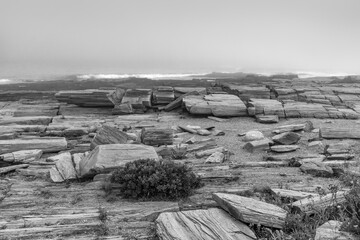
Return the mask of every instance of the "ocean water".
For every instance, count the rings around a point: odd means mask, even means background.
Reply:
[[[55,75],[34,76],[17,78],[18,77],[12,77],[0,78],[0,84],[6,84],[26,82],[41,81],[46,81],[67,79],[80,80],[78,81],[94,79],[92,80],[101,79],[112,79],[110,80],[133,78],[146,78],[156,80],[166,79],[170,79],[179,80],[179,79],[186,80],[190,80],[194,78],[201,78],[210,72],[208,73],[165,73],[167,74],[159,73],[127,74],[110,74],[106,73],[94,74],[83,74],[63,75],[59,74]],[[293,72],[303,79],[315,77],[341,77],[353,75],[358,75],[360,74],[338,73],[333,73],[311,72]],[[276,74],[290,74],[288,73],[271,72],[254,73],[259,75],[270,76]],[[227,73],[236,73],[234,72],[224,72]]]

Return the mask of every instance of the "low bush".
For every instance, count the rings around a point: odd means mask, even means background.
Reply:
[[[111,182],[118,184],[122,196],[126,198],[139,199],[166,199],[173,200],[189,196],[192,193],[193,189],[199,188],[201,185],[200,179],[187,166],[171,161],[139,160],[127,163],[124,168],[114,171],[111,177]]]

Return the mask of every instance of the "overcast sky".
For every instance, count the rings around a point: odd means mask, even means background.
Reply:
[[[232,71],[238,70],[263,72],[298,71],[339,72],[360,73],[360,0],[354,0],[125,0],[0,0],[0,75],[43,73],[101,73],[166,73],[187,72]]]

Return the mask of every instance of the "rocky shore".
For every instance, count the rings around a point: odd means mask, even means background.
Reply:
[[[26,85],[26,89],[19,90],[19,86],[5,86],[0,93],[0,239],[261,239],[254,226],[261,226],[276,234],[282,234],[294,240],[286,230],[287,218],[293,211],[307,215],[343,204],[350,189],[338,179],[343,174],[360,177],[359,143],[360,133],[356,128],[360,123],[360,83],[333,78],[317,78],[305,80],[280,78],[254,79],[249,78],[239,79],[211,79],[207,80],[150,82],[143,80],[134,88],[130,80],[121,83],[101,81],[94,83],[79,82],[73,83],[74,89],[57,82],[31,85]],[[109,195],[109,178],[112,171],[138,159],[168,159],[188,165],[200,178],[204,185],[191,196],[177,201],[133,201],[116,195],[117,188],[113,185]],[[314,239],[328,239],[329,234],[340,239],[357,239],[353,235],[340,229],[341,221],[322,221],[313,232]],[[286,207],[267,202],[261,196],[269,191],[280,199],[287,199]],[[174,160],[174,152],[181,153],[181,158]],[[335,199],[332,186],[338,186]]]

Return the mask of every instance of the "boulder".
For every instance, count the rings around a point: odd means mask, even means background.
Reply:
[[[99,145],[110,144],[123,144],[127,143],[128,138],[127,134],[115,128],[107,125],[103,125],[91,142],[90,148],[91,150],[95,148],[95,147]]]
[[[293,132],[287,132],[283,133],[276,135],[273,137],[272,138],[273,141],[280,144],[287,145],[293,144],[297,143],[300,139],[301,138],[300,135]]]
[[[56,162],[55,166],[53,166],[50,170],[50,176],[53,182],[62,182],[66,180],[76,179],[77,175],[74,164],[73,165],[72,157],[70,153],[69,153],[57,161]]]
[[[251,130],[253,131],[249,131],[245,134],[244,141],[248,142],[251,141],[260,140],[264,139],[264,136],[262,132],[255,130]]]
[[[236,220],[224,211],[221,209],[211,208],[206,210],[195,210],[176,212],[162,212],[155,221],[157,234],[160,240],[202,240],[214,239],[239,240],[253,240],[257,238],[248,226],[241,222]]]
[[[99,173],[106,173],[111,171],[117,168],[122,167],[127,163],[133,161],[143,159],[149,159],[160,160],[154,148],[150,146],[143,145],[129,144],[109,144],[105,145],[99,145],[93,150],[84,158],[80,162],[80,177],[88,176],[92,176]]]
[[[305,173],[312,174],[310,175],[325,177],[329,177],[333,176],[333,171],[331,167],[321,162],[310,161],[312,162],[307,162],[303,163],[300,167],[300,170]]]

